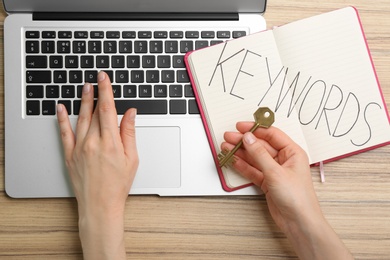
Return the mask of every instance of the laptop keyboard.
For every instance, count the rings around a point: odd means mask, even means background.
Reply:
[[[229,39],[236,38],[246,35],[246,30],[222,30],[160,31],[144,30],[140,31],[66,30],[25,30],[25,49],[26,91],[26,116],[54,116],[56,112],[56,104],[61,103],[66,106],[69,115],[78,115],[80,109],[82,89],[84,82],[93,83],[95,92],[95,98],[97,98],[97,75],[100,70],[105,71],[111,79],[117,114],[124,114],[129,107],[136,107],[138,114],[151,115],[172,115],[199,114],[190,82],[185,66],[184,57],[186,52],[216,44]]]

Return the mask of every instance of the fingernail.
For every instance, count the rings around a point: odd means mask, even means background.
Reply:
[[[98,74],[98,81],[103,81],[105,78],[105,73],[102,71],[101,70]]]
[[[62,104],[57,104],[57,113],[61,113],[63,111],[63,107]]]
[[[136,109],[132,109],[130,113],[129,118],[131,120],[135,120],[136,114],[137,114],[137,110]]]
[[[89,83],[85,83],[85,84],[83,88],[83,93],[89,93],[89,92],[91,88],[91,84]]]
[[[243,139],[245,140],[243,141],[250,145],[254,143],[255,141],[256,143],[256,137],[250,132],[246,133],[245,132]]]

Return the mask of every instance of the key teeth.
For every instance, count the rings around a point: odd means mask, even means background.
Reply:
[[[231,165],[236,162],[236,158],[233,156],[223,163],[223,166],[221,163],[226,157],[230,152],[228,149],[226,149],[222,150],[218,155],[219,165],[221,167],[233,166]]]

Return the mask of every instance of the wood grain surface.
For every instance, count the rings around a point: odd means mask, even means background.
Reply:
[[[155,196],[130,196],[127,201],[125,231],[128,259],[297,259],[285,236],[280,232],[271,219],[264,196],[205,197],[174,197],[162,198]],[[312,177],[324,214],[339,235],[357,259],[390,259],[390,147],[388,146],[337,161],[325,165],[326,182],[321,184],[318,167],[312,167]],[[77,223],[77,208],[75,199],[11,199],[4,193],[4,71],[0,68],[0,224],[0,259],[82,259]],[[351,5],[358,8],[387,105],[390,103],[390,1],[338,0],[323,1],[303,0],[297,1],[269,0],[265,16],[268,28],[303,18]],[[0,40],[0,66],[3,66],[3,41]],[[6,15],[3,9],[0,13],[1,28]],[[0,38],[4,37],[1,29]]]

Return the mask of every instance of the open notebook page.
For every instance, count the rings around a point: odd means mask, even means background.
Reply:
[[[208,122],[208,129],[214,143],[215,152],[220,153],[220,144],[224,141],[223,136],[226,131],[236,131],[235,124],[239,121],[254,121],[253,114],[259,106],[268,106],[273,110],[278,96],[278,92],[269,92],[275,78],[282,67],[272,31],[266,31],[201,50],[192,53],[188,61],[194,78],[196,87],[201,89],[197,93],[203,104],[204,115]],[[307,149],[299,122],[295,113],[287,116],[288,108],[281,108],[275,116],[274,126],[281,128],[306,150]],[[223,167],[224,175],[228,186],[234,187],[249,183],[246,179],[235,173],[233,169]]]
[[[312,163],[322,161],[390,141],[390,130],[387,110],[376,77],[356,10],[349,7],[291,23],[274,29],[274,34],[282,62],[288,70],[287,78],[289,83],[298,83],[293,101],[308,145]],[[286,97],[277,112],[279,117],[290,104]],[[271,108],[276,109],[274,104]]]

